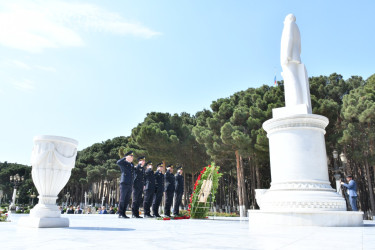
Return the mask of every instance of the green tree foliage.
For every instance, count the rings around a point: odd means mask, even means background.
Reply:
[[[30,199],[29,194],[30,191],[36,193],[36,189],[32,181],[31,176],[31,167],[25,165],[14,163],[10,163],[6,162],[0,163],[0,190],[3,190],[3,195],[8,198],[3,197],[2,203],[8,203],[12,198],[14,187],[10,182],[10,176],[13,176],[17,174],[24,177],[24,181],[19,186],[17,190],[18,197],[18,204],[22,204],[26,205],[30,203]]]
[[[198,170],[202,165],[207,163],[208,158],[205,152],[205,148],[198,143],[191,131],[196,124],[196,118],[186,113],[170,115],[169,113],[152,112],[148,114],[143,122],[133,129],[131,137],[134,143],[147,152],[147,157],[155,163],[158,162],[167,162],[176,165],[182,165],[185,171],[192,172],[198,171]]]
[[[120,175],[120,170],[116,163],[119,158],[118,153],[121,147],[128,148],[129,137],[120,136],[101,143],[96,143],[89,147],[79,152],[77,156],[75,168],[73,168],[71,177],[65,188],[60,192],[59,196],[62,202],[64,199],[64,195],[68,192],[70,193],[72,201],[77,203],[84,199],[84,192],[93,191],[93,200],[99,203],[102,196],[104,196],[108,202],[109,198],[109,191],[115,189],[117,186],[117,179]]]

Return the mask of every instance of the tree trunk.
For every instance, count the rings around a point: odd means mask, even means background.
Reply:
[[[186,182],[186,176],[185,172],[183,172],[184,184],[184,192],[183,197],[184,195],[183,204],[183,205],[185,209],[187,202],[188,204],[187,195],[187,190],[186,185],[187,187]]]
[[[367,157],[365,157],[365,167],[367,183],[369,192],[371,208],[372,216],[374,213],[375,209],[375,205],[374,194],[372,184],[370,172]]]
[[[245,208],[245,215],[246,217],[246,212],[249,207],[247,195],[246,185],[245,180],[244,169],[242,156],[240,154],[240,167],[241,173],[240,171],[241,179],[241,183],[243,199],[244,204]]]
[[[251,164],[251,159],[249,156],[249,162],[251,177],[251,200],[252,208],[255,208],[256,204],[255,197],[256,181],[255,172],[255,164]]]
[[[238,199],[239,207],[240,217],[244,217],[246,216],[245,212],[244,201],[244,196],[243,189],[244,191],[243,184],[243,179],[241,167],[241,162],[240,164],[241,158],[237,149],[235,152],[236,158],[237,177],[237,187]]]
[[[194,192],[195,179],[194,178],[194,173],[192,172],[191,176],[192,174],[192,192]]]
[[[256,179],[257,181],[256,180],[257,184],[256,185],[257,189],[261,188],[260,173],[259,169],[259,165],[257,162],[255,167],[256,167],[255,171],[256,169]]]

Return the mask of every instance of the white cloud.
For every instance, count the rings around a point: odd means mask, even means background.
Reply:
[[[31,68],[32,67],[27,64],[23,62],[16,60],[12,60],[11,63],[19,68],[27,70],[30,70]]]
[[[35,68],[40,70],[52,72],[57,72],[57,70],[55,68],[50,66],[46,66],[36,65]]]
[[[81,31],[92,32],[106,32],[119,35],[131,35],[144,38],[149,38],[161,34],[135,22],[128,22],[119,14],[105,10],[96,5],[92,4],[72,3],[60,1],[8,1],[10,2],[0,4],[0,45],[32,52],[40,52],[44,49],[49,48],[74,47],[85,45],[83,39],[80,35]]]
[[[28,79],[25,79],[21,81],[13,81],[13,83],[12,83],[15,87],[16,88],[19,90],[24,91],[29,91],[34,90],[35,86],[34,88],[34,82]]]

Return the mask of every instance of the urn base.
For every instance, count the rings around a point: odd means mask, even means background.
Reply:
[[[36,217],[28,216],[30,217],[25,217],[20,219],[18,224],[19,226],[37,228],[54,228],[69,227],[69,219],[67,218],[60,218],[62,217],[54,218],[47,218],[49,217],[41,218]]]

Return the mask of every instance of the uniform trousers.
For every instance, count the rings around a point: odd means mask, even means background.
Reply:
[[[165,200],[165,209],[164,214],[168,216],[170,216],[170,212],[173,201],[173,198],[174,192],[172,191],[167,192],[169,191],[165,192],[166,193]]]
[[[179,213],[179,209],[182,199],[182,195],[184,194],[180,193],[175,193],[174,196],[173,214],[176,215],[180,214]]]
[[[132,205],[132,215],[139,216],[139,208],[141,203],[143,190],[143,187],[133,187],[133,195],[132,200],[133,198]]]
[[[150,215],[150,208],[152,204],[153,194],[154,194],[154,190],[145,190],[144,196],[144,200],[143,204],[144,212],[145,215]]]
[[[120,183],[120,194],[119,211],[119,215],[125,215],[126,213],[127,206],[128,206],[132,191],[132,186],[124,183]]]
[[[161,201],[162,201],[163,193],[162,191],[158,191],[153,194],[153,203],[152,205],[153,215],[159,215],[159,212],[158,212]]]

